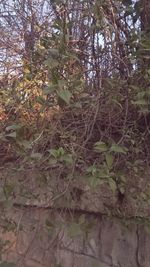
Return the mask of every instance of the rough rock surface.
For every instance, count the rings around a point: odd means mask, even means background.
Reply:
[[[10,219],[16,222],[16,230],[5,233],[1,231],[1,236],[2,240],[9,240],[10,242],[5,248],[3,256],[3,261],[14,262],[17,267],[54,267],[58,266],[67,267],[150,267],[150,235],[147,227],[141,224],[122,222],[115,218],[109,218],[105,216],[90,214],[85,215],[84,220],[84,225],[90,225],[89,231],[87,232],[85,227],[82,232],[78,232],[73,233],[73,236],[69,234],[68,228],[72,221],[71,216],[77,219],[82,217],[78,214],[70,214],[61,210],[57,211],[37,209],[28,210],[28,208],[14,208],[9,215]]]
[[[113,193],[106,183],[92,191],[83,181],[72,181],[69,185],[64,183],[53,175],[46,173],[31,170],[15,172],[4,169],[0,174],[1,187],[0,190],[0,252],[2,249],[2,261],[14,262],[16,267],[122,267],[150,267],[150,239],[149,220],[143,218],[150,216],[149,201],[141,201],[141,193],[145,197],[145,193],[149,192],[149,174],[146,183],[143,177],[139,178],[139,185],[133,181],[136,190],[130,193],[130,187],[125,189],[127,193],[123,203],[118,202],[117,194]]]

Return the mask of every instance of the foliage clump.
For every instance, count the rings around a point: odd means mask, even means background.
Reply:
[[[116,1],[110,5],[109,1],[96,1],[92,3],[87,0],[80,3],[70,4],[56,2],[52,5],[53,19],[49,24],[43,24],[40,32],[36,18],[31,28],[32,30],[33,43],[28,42],[29,33],[24,32],[25,54],[19,54],[21,67],[21,73],[3,75],[0,95],[1,109],[1,127],[0,138],[1,146],[0,150],[1,168],[14,168],[19,171],[27,169],[38,170],[44,172],[49,172],[57,177],[58,187],[68,184],[59,196],[65,195],[68,191],[73,199],[74,193],[69,192],[70,185],[77,184],[74,190],[77,200],[82,190],[78,181],[83,181],[92,189],[105,184],[118,198],[122,202],[130,186],[134,187],[129,174],[133,176],[136,184],[139,175],[149,166],[150,156],[150,104],[149,81],[150,77],[148,36],[146,27],[138,38],[139,26],[143,14],[138,4],[131,1]],[[27,28],[29,28],[27,19]]]

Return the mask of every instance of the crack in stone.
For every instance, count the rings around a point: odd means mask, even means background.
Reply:
[[[60,248],[59,246],[59,250],[63,250],[73,253],[75,256],[75,254],[78,255],[88,257],[94,259],[98,261],[102,264],[109,265],[107,266],[114,267],[118,267],[118,265],[114,265],[113,263],[109,263],[103,260],[99,259],[99,257],[96,257],[93,255],[82,252],[79,252],[72,249],[66,248],[61,246]]]
[[[137,267],[141,267],[139,260],[139,227],[137,224],[136,231],[137,242],[136,253],[136,259]]]

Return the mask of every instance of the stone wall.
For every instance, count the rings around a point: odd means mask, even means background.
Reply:
[[[4,232],[1,227],[1,240],[5,241],[9,240],[8,245],[7,242],[3,252],[2,261],[14,262],[16,267],[102,267],[150,267],[150,239],[149,228],[143,224],[139,224],[134,222],[129,222],[113,217],[106,217],[106,216],[94,213],[84,213],[84,216],[81,211],[71,211],[64,209],[55,210],[32,207],[12,207],[7,216],[8,221],[11,221],[15,225],[14,230]],[[79,223],[80,221],[81,230],[76,227]],[[75,229],[73,229],[72,224],[76,222]],[[71,226],[73,231],[70,232]]]

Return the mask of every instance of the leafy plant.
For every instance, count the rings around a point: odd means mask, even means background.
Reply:
[[[17,266],[13,263],[7,262],[5,261],[0,263],[0,267],[13,267]]]

